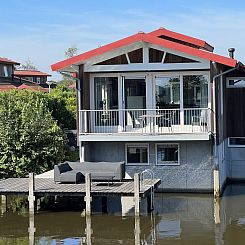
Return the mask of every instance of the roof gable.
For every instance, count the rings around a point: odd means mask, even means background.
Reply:
[[[208,51],[196,48],[179,43],[164,39],[158,37],[155,30],[155,34],[153,33],[146,34],[142,32],[125,38],[109,44],[103,46],[84,53],[68,59],[59,62],[52,65],[51,67],[53,71],[60,71],[64,70],[72,65],[77,65],[85,63],[88,60],[95,57],[103,54],[137,42],[141,41],[153,44],[173,50],[175,50],[188,55],[195,56],[199,58],[216,62],[225,65],[232,67],[235,67],[237,63],[237,60],[229,58],[224,56],[218,55]],[[180,39],[179,35],[183,35],[180,37],[183,39],[188,37],[189,43],[194,43],[200,45],[200,47],[205,45],[204,41],[186,36],[181,34],[179,34],[175,37]]]
[[[171,31],[161,27],[161,28],[158,29],[149,33],[148,34],[161,38],[167,40],[179,43],[184,45],[191,46],[191,47],[204,49],[211,52],[215,49],[210,45],[206,41],[192,37],[186,35]]]

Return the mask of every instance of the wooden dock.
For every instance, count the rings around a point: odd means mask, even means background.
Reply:
[[[85,183],[77,184],[67,184],[55,183],[53,179],[45,178],[35,178],[35,182],[34,193],[35,196],[53,195],[70,196],[86,196],[86,187]],[[91,196],[134,196],[134,180],[125,180],[121,182],[104,182],[91,182]],[[0,181],[0,195],[28,195],[29,189],[29,178],[11,178]],[[139,195],[144,198],[150,194],[151,190],[155,191],[160,184],[160,179],[149,180],[151,179],[146,179],[140,182],[140,190]]]

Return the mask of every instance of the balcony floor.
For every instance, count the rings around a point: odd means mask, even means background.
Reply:
[[[79,137],[79,141],[108,141],[112,142],[117,141],[133,142],[148,141],[200,141],[207,141],[211,139],[211,133],[206,132],[200,133],[177,133],[155,134],[140,134],[125,132],[121,133],[108,133],[80,134]]]

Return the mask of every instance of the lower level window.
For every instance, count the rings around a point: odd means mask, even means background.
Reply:
[[[148,145],[146,144],[136,144],[138,145],[132,144],[127,144],[126,147],[126,163],[129,165],[148,165]]]
[[[156,165],[179,165],[179,144],[157,144],[156,147]]]
[[[228,140],[228,146],[231,147],[245,147],[245,137],[230,137]]]

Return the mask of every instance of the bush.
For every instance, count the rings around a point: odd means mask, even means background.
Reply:
[[[65,142],[63,132],[52,117],[51,113],[48,107],[48,101],[45,94],[38,92],[22,90],[23,91],[11,91],[0,93],[0,178],[17,177],[21,177],[25,176],[30,172],[39,173],[51,169],[55,163],[62,161],[64,156],[64,146]]]

